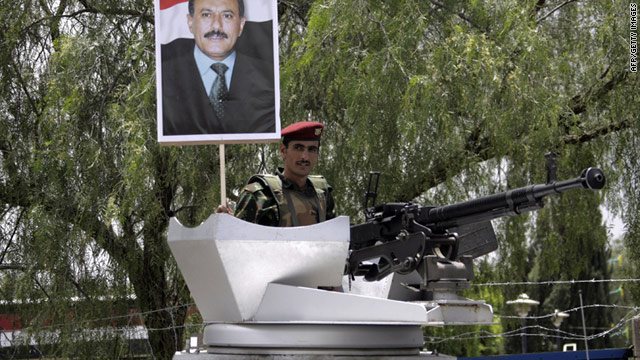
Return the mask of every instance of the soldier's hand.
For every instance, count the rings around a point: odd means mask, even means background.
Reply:
[[[234,214],[233,210],[225,205],[218,205],[220,206],[216,209],[216,213],[225,213],[229,214],[233,216]]]

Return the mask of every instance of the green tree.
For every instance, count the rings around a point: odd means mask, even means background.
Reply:
[[[2,18],[2,132],[0,136],[3,219],[14,233],[3,239],[3,262],[23,264],[23,271],[13,275],[18,281],[4,295],[6,300],[35,301],[40,305],[19,315],[35,330],[61,331],[58,343],[52,351],[55,356],[114,357],[112,352],[101,352],[95,347],[81,348],[75,340],[85,335],[74,329],[90,329],[97,324],[82,322],[115,314],[128,314],[127,305],[143,313],[152,351],[157,358],[169,358],[182,344],[180,327],[172,329],[170,324],[182,324],[190,298],[186,287],[171,258],[166,242],[166,229],[169,217],[178,214],[195,218],[199,212],[211,213],[213,190],[218,185],[210,170],[215,167],[215,148],[162,148],[155,142],[155,69],[151,2],[28,1],[19,3],[2,2]],[[119,299],[127,299],[135,294],[135,303]],[[50,321],[58,327],[42,326]],[[103,301],[105,296],[117,301]],[[83,302],[71,301],[80,296]]]
[[[610,285],[609,297],[615,304],[624,306],[626,308],[614,309],[614,320],[622,319],[623,323],[618,322],[616,325],[620,325],[617,331],[613,332],[610,336],[613,343],[613,347],[621,348],[630,346],[632,343],[632,330],[629,318],[635,315],[634,311],[629,310],[634,307],[633,297],[630,294],[631,282],[617,282]],[[611,270],[612,278],[617,279],[624,279],[633,277],[633,272],[629,265],[628,250],[624,245],[624,237],[616,238],[611,247],[611,255],[607,262]]]
[[[382,170],[381,200],[442,204],[543,180],[543,154],[550,150],[561,154],[562,175],[573,176],[582,165],[600,165],[608,174],[611,188],[600,195],[586,195],[582,212],[605,201],[625,219],[631,271],[637,278],[640,256],[633,256],[638,241],[638,157],[638,76],[628,72],[628,9],[625,1],[483,1],[353,0],[348,3],[332,0],[279,1],[282,117],[284,124],[312,118],[328,125],[318,169],[334,186],[339,212],[358,219],[367,171]],[[0,1],[0,174],[2,297],[6,300],[40,300],[25,316],[37,331],[48,318],[67,324],[64,335],[79,336],[74,328],[90,327],[83,320],[100,318],[131,306],[143,313],[154,358],[169,358],[182,344],[182,330],[190,295],[165,243],[168,218],[176,215],[184,224],[195,225],[206,219],[220,202],[217,147],[212,146],[160,147],[156,141],[154,30],[152,0],[35,0],[16,2]],[[553,220],[531,241],[526,235],[535,225],[527,216],[500,223],[500,266],[495,270],[496,278],[524,281],[541,260],[549,239],[564,238],[563,252],[581,245],[570,230],[553,235],[565,223],[568,229],[593,228],[593,252],[571,270],[583,277],[583,266],[602,257],[602,231],[590,226],[598,217],[569,216]],[[233,145],[227,147],[227,183],[232,199],[252,172],[271,171],[279,160],[275,145]],[[61,339],[55,355],[79,354],[79,346]],[[86,348],[83,354],[111,357],[123,348],[114,347],[102,356]],[[553,214],[569,208],[563,196]],[[495,183],[495,174],[506,174],[507,184]],[[102,302],[102,296],[123,300]]]
[[[332,149],[320,166],[338,192],[342,213],[357,214],[368,171],[383,170],[382,200],[440,204],[544,181],[544,154],[550,151],[560,154],[561,177],[575,177],[584,166],[601,166],[608,176],[609,187],[599,194],[574,193],[549,202],[546,225],[530,215],[499,222],[498,281],[525,281],[555,277],[579,279],[606,278],[607,241],[598,206],[604,201],[622,213],[638,215],[632,205],[637,204],[637,128],[638,75],[629,72],[628,5],[624,2],[516,1],[352,1],[348,7],[329,0],[313,3],[306,32],[296,41],[282,71],[284,117],[313,118],[329,125],[324,147]],[[592,290],[577,285],[591,296],[585,303],[606,303],[606,287]],[[514,299],[525,287],[504,288],[503,300]],[[507,352],[520,351],[515,336],[504,343]],[[573,257],[568,264],[552,252],[562,247],[560,254]],[[495,174],[504,175],[507,184],[495,184]],[[548,305],[562,303],[556,295],[543,302]],[[593,318],[605,324],[608,317],[594,314]],[[631,234],[626,241],[631,245],[638,235]],[[616,205],[622,193],[626,205]],[[452,355],[466,355],[466,349]],[[305,79],[314,79],[313,87]],[[504,330],[520,326],[519,322]]]

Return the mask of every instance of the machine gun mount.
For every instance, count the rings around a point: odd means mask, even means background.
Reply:
[[[599,168],[587,168],[575,179],[543,184],[536,184],[467,201],[443,206],[422,206],[411,203],[383,203],[365,209],[366,222],[350,226],[350,252],[346,272],[350,277],[361,276],[368,281],[380,280],[393,273],[405,275],[417,271],[422,279],[419,285],[420,289],[441,291],[460,290],[466,288],[473,276],[472,259],[496,250],[497,242],[490,220],[506,216],[511,216],[542,208],[544,197],[574,189],[598,190],[603,188],[606,181],[604,173]],[[377,189],[373,191],[369,188],[366,196],[365,207],[370,198],[376,199]]]

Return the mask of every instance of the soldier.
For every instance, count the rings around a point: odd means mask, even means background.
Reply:
[[[331,188],[323,176],[317,175],[309,175],[317,162],[321,137],[324,126],[317,122],[300,122],[291,125],[282,130],[283,139],[280,145],[280,152],[284,162],[284,168],[279,168],[275,175],[254,175],[250,179],[240,195],[237,205],[235,217],[258,224],[270,226],[298,226],[315,224],[335,217],[334,205]],[[217,211],[233,214],[231,210],[221,205]]]

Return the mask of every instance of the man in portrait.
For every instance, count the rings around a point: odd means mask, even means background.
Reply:
[[[236,50],[237,39],[242,35],[246,20],[244,14],[244,0],[189,0],[188,6],[187,23],[193,39],[180,38],[161,46],[162,81],[163,135],[183,135],[249,133],[267,133],[275,131],[274,65],[269,62],[248,56]]]

